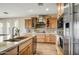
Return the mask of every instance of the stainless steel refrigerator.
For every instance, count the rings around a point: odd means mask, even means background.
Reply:
[[[63,44],[64,46],[63,51],[64,49],[64,54],[69,55],[79,55],[79,4],[71,3],[73,4],[70,3],[65,6],[64,7],[64,43]]]
[[[73,37],[74,33],[73,35],[74,31],[74,25],[73,27],[74,24],[73,19],[74,21],[73,16],[73,4],[69,4],[71,3],[67,4],[64,6],[64,38],[63,45],[64,49],[63,47],[64,53],[65,55],[69,55],[73,54],[73,39],[74,41]]]

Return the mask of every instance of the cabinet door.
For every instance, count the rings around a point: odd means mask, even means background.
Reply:
[[[17,49],[18,51],[17,47],[15,48],[14,48],[6,52],[5,55],[17,55],[18,54]]]
[[[57,28],[57,19],[58,18],[54,17],[50,19],[50,28]]]
[[[37,42],[45,42],[45,34],[38,34],[37,37]]]
[[[32,44],[29,44],[28,49],[28,55],[32,55]]]
[[[20,50],[20,55],[32,55],[32,44],[29,44],[29,45],[25,47],[21,52]]]
[[[28,27],[31,28],[32,28],[32,20],[30,18],[28,21]]]
[[[19,54],[22,55],[29,55],[30,53],[29,52],[29,48],[30,48],[31,51],[31,47],[29,47],[30,45],[31,43],[32,45],[32,39],[29,40],[23,43],[19,46]]]
[[[37,36],[33,37],[32,49],[32,53],[35,54],[36,54],[37,44]]]
[[[40,34],[37,34],[37,42],[42,42],[42,38]]]
[[[52,43],[56,43],[56,36],[51,34],[50,35],[50,42]]]
[[[32,43],[32,39],[29,40],[25,42],[20,45],[19,46],[19,51],[23,50],[23,49],[31,43]]]
[[[27,19],[26,21],[25,19],[25,27],[28,28],[32,28],[32,20],[31,19]]]
[[[46,35],[46,37],[44,41],[47,42],[49,42],[49,36]]]
[[[19,54],[22,55],[28,55],[28,48],[30,47],[26,46],[22,51],[21,50]]]
[[[47,34],[45,40],[45,42],[50,43],[55,43],[56,41],[56,36],[51,34]]]
[[[25,22],[25,28],[29,28],[28,19],[26,19]]]

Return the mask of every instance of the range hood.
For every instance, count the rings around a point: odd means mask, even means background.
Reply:
[[[37,25],[36,23],[36,28],[44,28],[45,26],[45,20],[43,15],[40,15],[38,18]]]

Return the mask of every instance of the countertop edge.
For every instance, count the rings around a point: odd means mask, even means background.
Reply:
[[[35,37],[35,35],[30,37],[29,37],[20,41],[16,44],[3,50],[1,52],[0,50],[0,54],[4,53],[12,49],[13,48],[17,47],[18,46],[24,42],[25,42],[34,37]]]

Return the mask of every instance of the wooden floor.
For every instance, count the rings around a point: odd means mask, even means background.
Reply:
[[[55,44],[42,43],[37,43],[37,50],[36,55],[57,55],[56,48]]]

